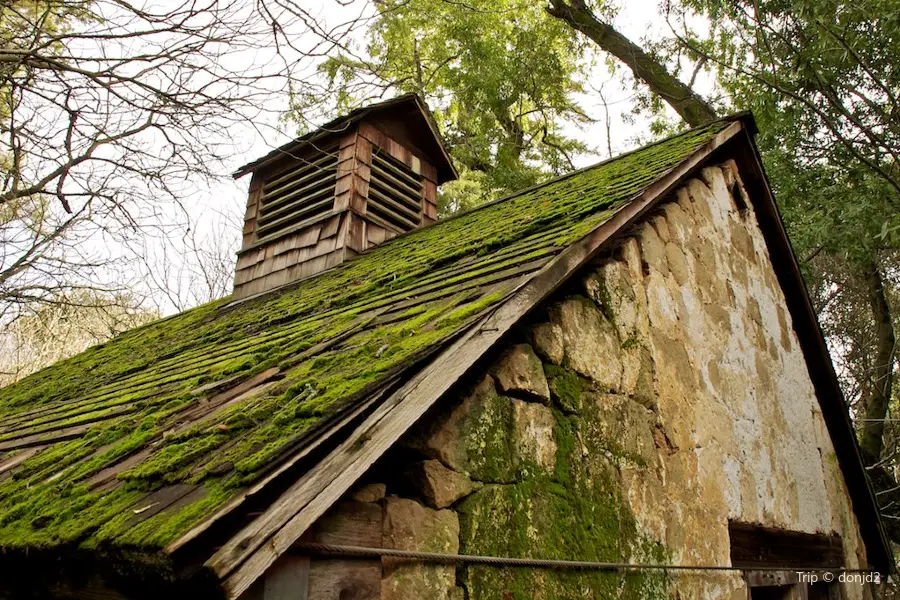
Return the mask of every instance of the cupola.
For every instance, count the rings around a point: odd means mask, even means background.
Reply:
[[[435,221],[437,186],[458,176],[427,108],[419,96],[411,94],[357,109],[235,171],[235,179],[252,173],[241,246],[237,261],[232,299],[246,298],[317,274],[393,237]]]

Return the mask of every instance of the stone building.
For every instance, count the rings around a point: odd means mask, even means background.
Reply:
[[[804,580],[797,570],[845,567],[856,580],[889,569],[890,554],[837,381],[760,162],[750,115],[724,119],[435,223],[436,187],[456,174],[422,102],[412,95],[351,113],[243,168],[238,175],[253,173],[234,296],[131,331],[0,391],[0,597],[144,598],[379,599],[495,600],[597,598],[870,598],[871,585]],[[697,570],[554,568],[473,562],[467,556],[701,567]],[[390,555],[391,550],[458,555],[450,559]]]

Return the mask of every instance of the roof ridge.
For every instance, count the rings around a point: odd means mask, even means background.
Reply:
[[[431,231],[436,227],[498,205],[542,188],[593,170],[601,168],[618,161],[626,159],[632,155],[715,126],[721,124],[744,119],[748,117],[752,120],[752,114],[746,111],[729,115],[701,126],[691,128],[635,148],[593,164],[563,174],[514,192],[510,194],[437,220],[427,225],[404,232],[367,249],[335,266],[300,279],[286,283],[272,289],[240,299],[227,301],[219,310],[226,310],[247,302],[292,289],[322,275],[345,267],[374,252],[390,247],[398,242],[425,231]],[[403,97],[417,96],[411,93]]]
[[[559,175],[544,181],[521,189],[504,196],[459,212],[424,226],[405,232],[359,254],[359,256],[365,255],[375,248],[383,246],[396,240],[404,238],[423,230],[432,228],[436,226],[513,199],[525,194],[592,170],[603,167],[637,153],[671,141],[683,136],[689,135],[718,124],[750,118],[752,121],[752,114],[748,111],[743,111],[731,114],[697,127],[693,127],[677,133],[634,148],[596,163]]]

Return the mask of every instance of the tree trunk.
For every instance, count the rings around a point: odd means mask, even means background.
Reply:
[[[674,109],[686,123],[692,126],[702,125],[718,118],[714,109],[688,86],[669,73],[668,69],[611,26],[599,20],[582,0],[551,0],[547,10],[549,14],[563,21],[595,42],[600,48],[614,56],[631,69],[636,79],[644,83]]]
[[[859,441],[864,462],[868,465],[876,464],[880,458],[883,448],[884,419],[886,418],[892,391],[892,380],[895,355],[895,335],[890,307],[886,298],[883,278],[877,265],[871,260],[865,267],[864,275],[868,299],[874,318],[876,342],[874,361],[870,378],[863,391],[860,414],[864,420],[860,428]]]

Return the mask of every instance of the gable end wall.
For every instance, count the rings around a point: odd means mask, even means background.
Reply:
[[[463,397],[448,398],[370,471],[368,478],[318,522],[308,538],[319,542],[481,555],[706,565],[729,565],[728,520],[811,533],[838,534],[843,542],[846,567],[866,567],[865,551],[843,479],[787,308],[752,210],[738,210],[731,193],[743,193],[733,163],[707,169],[689,181],[620,243],[610,258],[600,260],[547,303],[532,322],[519,328],[509,345]],[[308,567],[309,598],[429,598],[454,599],[615,597],[622,598],[688,597],[747,598],[746,586],[739,574],[684,575],[585,573],[426,565],[380,561],[313,560]],[[863,587],[847,585],[844,598],[868,598]],[[247,596],[266,597],[262,581]]]

